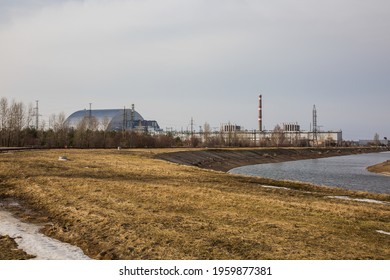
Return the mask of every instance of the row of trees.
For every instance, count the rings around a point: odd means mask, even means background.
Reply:
[[[5,147],[36,147],[59,148],[65,147],[90,148],[111,148],[120,146],[125,147],[202,147],[251,146],[259,144],[238,133],[234,132],[212,132],[209,124],[206,123],[203,128],[203,133],[196,136],[192,133],[188,133],[187,137],[180,136],[170,132],[163,134],[152,135],[146,132],[141,131],[137,132],[133,131],[106,131],[110,120],[103,120],[100,124],[96,118],[87,116],[78,123],[77,127],[72,128],[67,124],[65,113],[56,114],[50,116],[48,123],[41,122],[37,125],[35,117],[37,113],[31,105],[25,106],[23,103],[14,101],[10,102],[5,98],[0,98],[0,146]],[[282,144],[283,140],[283,135],[276,131],[273,137],[261,144],[264,146],[273,145],[278,146]]]
[[[30,127],[32,119],[32,107],[30,106],[27,110],[23,103],[13,101],[10,104],[6,98],[0,98],[0,146],[22,146],[27,132],[26,129]]]
[[[272,133],[267,136],[260,139],[256,139],[256,133],[251,137],[250,132],[232,131],[212,131],[209,124],[205,122],[202,132],[196,134],[192,132],[184,133],[167,132],[163,134],[152,135],[142,130],[134,131],[107,131],[110,119],[104,119],[99,123],[97,119],[92,116],[87,116],[78,123],[76,127],[69,127],[66,121],[66,117],[64,113],[50,115],[48,123],[41,122],[37,125],[35,117],[37,113],[31,105],[25,106],[23,103],[14,101],[10,102],[5,98],[0,98],[0,146],[5,147],[24,147],[28,146],[54,148],[70,147],[83,148],[115,148],[119,146],[126,147],[147,147],[151,148],[158,147],[235,147],[264,146],[305,146],[309,145],[309,141],[290,134],[289,139],[286,138],[286,135],[280,126],[276,126]]]
[[[170,147],[180,145],[178,139],[174,139],[172,135],[151,135],[147,133],[138,133],[130,131],[107,131],[103,128],[108,126],[108,121],[99,124],[95,118],[85,118],[74,128],[69,127],[66,121],[66,117],[64,113],[54,114],[49,117],[48,123],[42,121],[37,125],[34,117],[36,113],[32,105],[27,106],[21,102],[11,101],[4,97],[0,99],[0,147],[36,147],[59,148],[66,147],[89,148],[111,148],[120,146],[129,147]]]

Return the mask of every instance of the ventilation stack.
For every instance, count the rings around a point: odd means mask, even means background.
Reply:
[[[317,145],[317,134],[318,130],[317,121],[317,112],[315,104],[313,107],[313,117],[312,115],[313,119],[313,144],[316,145]]]
[[[259,101],[258,116],[258,127],[259,131],[262,131],[263,130],[262,119],[262,95],[259,95]]]
[[[130,125],[132,131],[134,128],[135,112],[135,106],[133,103],[131,106],[131,114],[130,118],[131,116]]]

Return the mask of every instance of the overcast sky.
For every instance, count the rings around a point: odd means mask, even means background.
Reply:
[[[156,119],[161,127],[188,128],[192,116],[197,127],[209,122],[213,128],[230,121],[251,130],[257,128],[257,109],[258,95],[263,94],[263,116],[265,129],[273,129],[277,123],[298,122],[304,130],[310,130],[313,104],[317,107],[318,123],[323,130],[342,130],[345,140],[373,139],[375,132],[382,137],[390,137],[390,1],[382,0],[191,0],[0,0],[0,96],[29,104],[39,100],[41,113],[45,119],[51,114],[63,112],[67,115],[91,106],[95,109],[130,107],[133,102],[144,119]]]

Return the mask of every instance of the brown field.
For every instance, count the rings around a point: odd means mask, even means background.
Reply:
[[[89,256],[96,259],[384,259],[390,259],[390,237],[375,231],[390,232],[390,205],[341,200],[327,197],[337,195],[380,200],[390,202],[390,196],[319,187],[295,182],[277,181],[230,174],[167,162],[154,157],[163,150],[51,150],[0,154],[0,199],[14,199],[23,205],[25,211],[15,213],[25,220],[45,222],[44,232],[48,235],[80,247]],[[9,240],[2,237],[0,241],[0,251],[4,251],[5,241],[9,246]],[[0,255],[0,258],[14,259],[26,258],[17,256]],[[281,186],[290,189],[265,188],[261,185]],[[66,154],[70,161],[58,161],[58,157]]]

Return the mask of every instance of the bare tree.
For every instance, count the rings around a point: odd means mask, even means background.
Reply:
[[[103,130],[103,143],[102,143],[104,148],[106,148],[107,142],[107,132],[110,122],[110,121],[109,117],[105,116],[102,121],[101,125]]]
[[[273,145],[278,147],[282,145],[284,145],[283,144],[285,140],[285,135],[284,130],[279,126],[281,125],[276,125],[271,135],[271,141]]]
[[[53,137],[51,145],[57,147],[62,147],[67,146],[67,135],[69,131],[69,127],[67,123],[66,122],[66,117],[65,115],[62,111],[61,113],[57,115],[53,114],[50,116],[49,121],[49,126],[53,133],[52,132],[52,137]]]
[[[375,133],[374,137],[373,141],[374,139],[374,145],[379,145],[380,143],[380,137],[378,133]]]
[[[8,127],[7,128],[9,114],[8,101],[7,99],[3,97],[3,98],[0,99],[0,146],[6,146],[6,138]]]
[[[102,127],[103,131],[107,131],[108,128],[110,123],[110,118],[106,116],[103,118],[101,125],[102,125]]]
[[[203,126],[204,140],[205,145],[209,145],[210,140],[211,128],[209,123],[205,122]]]
[[[26,127],[28,128],[32,127],[32,123],[33,119],[34,111],[33,105],[30,103],[28,106],[26,117]]]
[[[8,145],[18,146],[20,145],[21,137],[21,132],[25,125],[25,117],[24,110],[25,112],[24,105],[21,103],[13,101],[10,106],[9,109],[9,114],[7,126],[8,128]]]
[[[88,121],[86,117],[85,117],[79,121],[76,127],[75,131],[75,135],[74,142],[76,146],[81,147],[85,147],[86,145],[87,131],[88,125]]]
[[[91,131],[97,131],[99,128],[99,122],[97,118],[93,116],[89,117],[87,117],[87,129]]]

